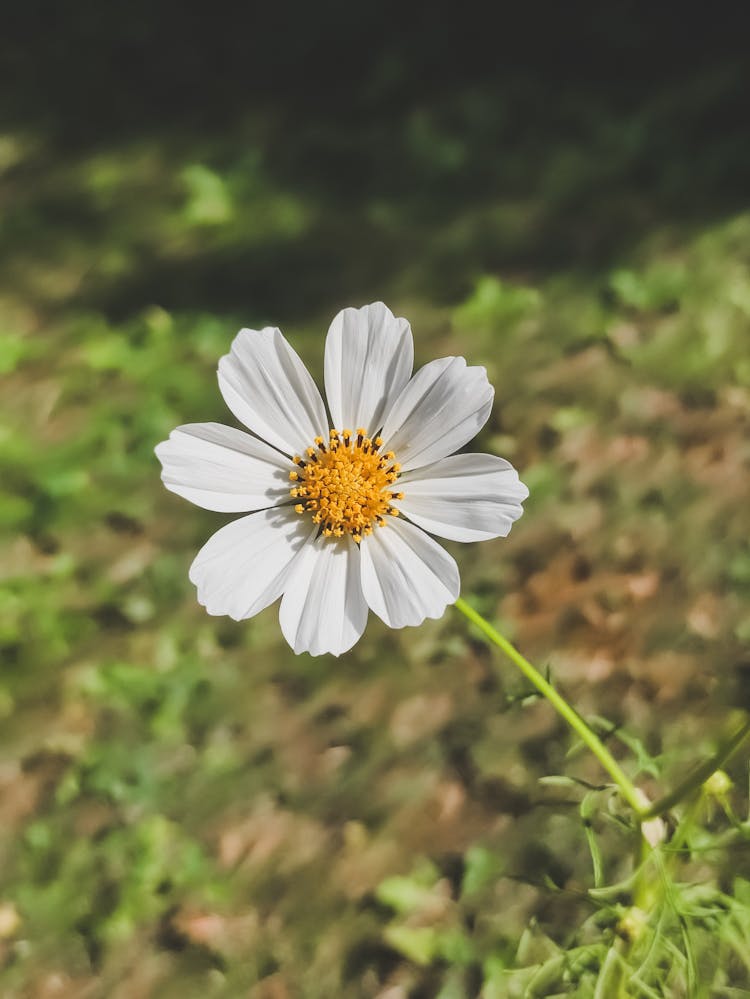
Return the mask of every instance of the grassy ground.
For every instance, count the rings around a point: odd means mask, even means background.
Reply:
[[[243,103],[221,76],[190,111],[176,83],[156,108],[143,81],[125,101],[104,51],[92,57],[104,89],[88,87],[82,70],[46,89],[61,56],[50,33],[39,79],[5,102],[0,152],[0,366],[2,370],[0,616],[0,950],[2,993],[10,997],[416,997],[594,994],[614,941],[628,940],[632,995],[743,995],[750,986],[750,863],[747,852],[747,755],[728,764],[734,788],[696,804],[671,854],[645,935],[621,925],[634,896],[628,840],[609,792],[538,779],[564,773],[598,787],[603,777],[545,705],[449,610],[441,621],[394,633],[372,618],[363,641],[343,659],[294,657],[281,640],[273,608],[243,625],[205,616],[186,577],[193,553],[227,518],[190,507],[162,489],[152,447],[178,423],[230,419],[216,390],[214,367],[240,325],[279,324],[319,378],[326,325],[338,307],[382,298],[415,329],[417,364],[451,352],[487,366],[498,395],[493,417],[475,446],[510,457],[532,492],[510,540],[450,548],[460,563],[464,595],[507,632],[601,729],[650,797],[663,793],[712,750],[748,700],[750,559],[746,505],[750,464],[750,219],[742,200],[749,145],[732,126],[743,78],[740,58],[705,58],[689,80],[677,60],[655,77],[647,45],[640,91],[592,86],[607,60],[536,74],[517,62],[439,81],[446,30],[407,21],[404,39],[387,40],[378,59],[344,61],[357,87],[342,94],[331,70],[303,88],[264,85],[262,52]],[[608,52],[630,57],[640,44],[615,17]],[[135,17],[121,45],[149,46],[142,20]],[[180,39],[171,57],[179,82],[193,50]],[[83,18],[69,29],[82,48],[97,24]],[[86,98],[93,112],[69,119],[64,101]]]

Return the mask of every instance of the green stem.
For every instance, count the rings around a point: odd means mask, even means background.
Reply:
[[[716,770],[721,768],[738,749],[750,733],[750,718],[747,718],[743,724],[722,744],[717,752],[709,759],[700,765],[683,781],[671,791],[648,807],[643,815],[646,819],[660,816],[669,810],[702,785]]]
[[[463,599],[459,597],[454,606],[513,662],[533,685],[547,700],[593,753],[618,787],[624,798],[641,820],[647,813],[638,791],[623,771],[610,752],[594,732],[553,686],[549,684],[534,666],[523,657],[513,645]]]

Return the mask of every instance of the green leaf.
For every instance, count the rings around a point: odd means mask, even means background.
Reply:
[[[385,927],[384,936],[388,944],[415,963],[424,966],[428,965],[437,957],[439,941],[437,930],[430,927],[411,927],[397,925]]]
[[[494,882],[503,874],[506,864],[505,857],[498,854],[484,847],[475,845],[470,847],[466,853],[464,860],[464,871],[461,890],[463,895],[470,895],[480,890],[489,884]]]

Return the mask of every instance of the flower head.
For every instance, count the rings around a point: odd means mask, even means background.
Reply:
[[[427,617],[438,618],[460,593],[457,563],[430,535],[466,542],[507,535],[528,492],[507,460],[487,454],[453,454],[479,432],[490,414],[494,394],[483,367],[468,367],[462,357],[434,359],[412,376],[413,344],[410,326],[380,302],[359,309],[345,308],[331,323],[325,346],[325,382],[330,420],[313,378],[278,329],[241,330],[218,367],[219,387],[230,410],[252,433],[213,423],[180,426],[156,448],[166,488],[206,509],[247,514],[218,530],[200,550],[189,571],[200,601],[211,614],[247,619],[280,598],[281,631],[295,652],[340,654],[352,647],[364,631],[369,609],[393,628],[419,624]]]

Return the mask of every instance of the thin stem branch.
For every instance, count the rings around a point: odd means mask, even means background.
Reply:
[[[471,622],[517,666],[523,674],[554,708],[593,753],[618,787],[624,798],[634,811],[640,820],[651,813],[651,809],[646,810],[637,789],[625,774],[610,752],[593,731],[574,709],[564,698],[515,647],[463,599],[459,597],[454,606]]]
[[[660,799],[650,805],[642,816],[646,819],[657,817],[668,811],[705,782],[716,770],[721,768],[739,748],[750,733],[750,717],[748,717],[726,741],[722,744],[717,752],[710,758],[699,765],[688,777]]]

